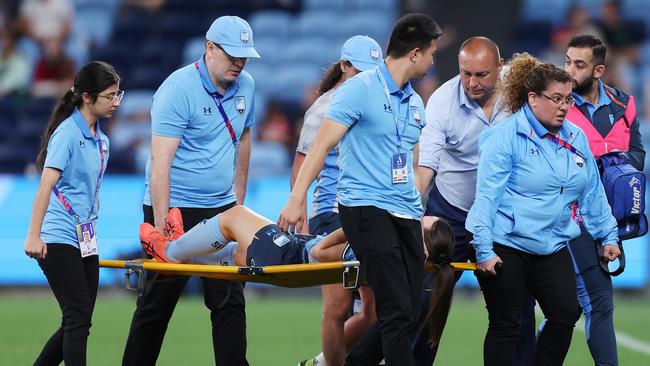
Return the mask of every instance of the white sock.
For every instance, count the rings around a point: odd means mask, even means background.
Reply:
[[[185,262],[193,264],[214,265],[233,266],[237,264],[235,264],[234,253],[236,248],[238,244],[235,242],[231,242],[221,249],[221,250],[214,252],[198,256],[194,256],[186,259]]]
[[[199,256],[220,250],[224,246],[229,242],[220,231],[219,220],[219,214],[207,220],[204,220],[180,237],[175,241],[171,241],[167,247],[166,252],[167,258],[173,261],[187,261],[187,258],[192,257]]]
[[[327,366],[323,353],[322,351],[321,353],[314,357],[314,365],[317,366]]]

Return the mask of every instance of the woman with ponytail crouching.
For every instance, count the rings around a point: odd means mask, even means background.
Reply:
[[[42,171],[41,181],[35,197],[25,245],[25,254],[37,260],[60,306],[63,317],[62,323],[45,345],[34,365],[59,365],[62,361],[67,365],[85,365],[87,340],[98,287],[99,268],[96,229],[99,206],[99,191],[108,159],[109,144],[108,139],[99,128],[98,120],[111,117],[119,106],[124,93],[119,88],[120,78],[112,66],[103,62],[94,61],[87,64],[75,75],[74,84],[56,104],[46,127],[38,154],[37,165]]]
[[[614,260],[620,253],[617,243],[617,225],[607,201],[596,164],[583,131],[565,119],[568,110],[574,103],[571,78],[567,72],[553,65],[540,62],[529,54],[519,54],[509,62],[510,69],[504,80],[504,102],[513,115],[495,127],[487,130],[480,136],[476,199],[468,214],[466,229],[474,234],[472,243],[476,251],[477,269],[486,276],[478,276],[489,315],[489,324],[484,343],[484,365],[513,365],[523,305],[527,293],[532,294],[539,304],[547,321],[538,337],[533,365],[562,365],[569,347],[574,326],[579,316],[575,274],[567,243],[580,235],[579,219],[592,236],[604,244],[603,258]],[[501,267],[498,274],[495,269],[499,262]]]

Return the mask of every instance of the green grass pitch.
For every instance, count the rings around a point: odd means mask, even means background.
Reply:
[[[316,297],[272,297],[251,297],[247,303],[248,331],[248,358],[251,365],[295,365],[302,359],[313,355],[320,350],[320,299]],[[0,312],[2,320],[0,326],[0,365],[26,365],[32,363],[43,345],[60,322],[60,312],[53,297],[45,294],[23,295],[14,293],[10,295],[0,295]],[[209,315],[200,298],[182,298],[178,305],[169,327],[159,360],[158,365],[213,365]],[[436,365],[482,365],[482,342],[486,327],[486,313],[480,296],[456,296],[443,338]],[[90,365],[119,365],[135,302],[135,296],[116,296],[100,292],[89,340],[88,357]],[[650,344],[650,300],[646,298],[618,297],[616,303],[616,325],[618,330],[646,344]],[[576,329],[565,365],[587,365],[592,364],[582,332]],[[620,365],[650,365],[650,355],[619,346]]]

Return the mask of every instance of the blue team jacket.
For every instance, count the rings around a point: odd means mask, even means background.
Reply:
[[[563,248],[567,242],[581,234],[572,206],[577,203],[585,226],[592,236],[606,244],[615,244],[618,240],[615,220],[608,205],[593,156],[590,152],[585,134],[577,127],[566,119],[558,132],[560,138],[573,145],[584,156],[584,160],[577,154],[553,142],[546,137],[547,131],[535,117],[527,105],[494,128],[484,131],[480,138],[476,199],[468,214],[465,227],[474,234],[473,245],[477,253],[477,262],[482,263],[496,256],[492,249],[495,242],[533,254],[544,255],[553,253]]]

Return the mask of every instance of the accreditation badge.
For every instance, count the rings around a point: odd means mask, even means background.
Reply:
[[[96,237],[95,222],[93,221],[89,221],[76,225],[77,237],[79,244],[82,258],[84,258],[93,255],[98,255],[98,246]]]
[[[398,153],[393,155],[391,164],[392,168],[392,183],[395,184],[408,183],[408,171],[406,155],[405,153]]]

